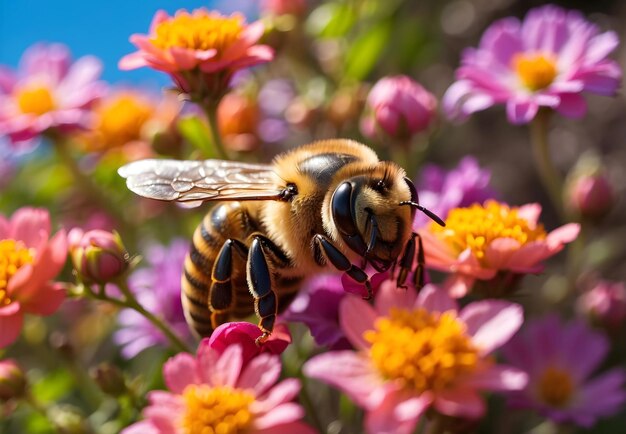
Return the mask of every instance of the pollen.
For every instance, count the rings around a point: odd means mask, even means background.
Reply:
[[[10,239],[0,240],[0,307],[10,304],[12,300],[9,297],[7,291],[8,284],[10,280],[20,268],[27,264],[32,263],[34,258],[32,252],[24,246],[22,242]]]
[[[546,239],[547,234],[542,224],[533,225],[525,219],[519,216],[519,208],[507,206],[496,201],[487,201],[484,205],[476,204],[466,208],[455,208],[450,211],[443,227],[435,224],[430,225],[430,231],[443,240],[459,253],[470,248],[479,262],[484,264],[486,251],[492,241],[498,238],[511,238],[523,245],[534,241]]]
[[[42,115],[55,109],[55,102],[52,94],[49,88],[39,85],[30,85],[18,90],[15,97],[20,111],[26,114]]]
[[[513,67],[523,85],[532,91],[537,91],[548,87],[554,80],[557,75],[557,68],[555,62],[550,55],[538,54],[519,53],[513,57]]]
[[[206,385],[188,385],[183,392],[183,397],[186,409],[182,421],[183,433],[188,434],[238,434],[246,432],[253,421],[253,417],[249,408],[256,398],[250,392],[231,388],[227,386],[213,387]]]
[[[571,374],[568,372],[559,368],[549,367],[542,373],[538,386],[538,391],[540,400],[553,407],[565,407],[570,401],[573,395],[574,389],[574,383]]]
[[[197,10],[190,14],[185,11],[179,12],[173,17],[157,25],[155,31],[155,37],[150,41],[156,46],[163,49],[176,47],[197,50],[206,50],[213,49],[217,50],[218,57],[239,38],[244,28],[244,20],[242,16],[235,15],[228,17],[215,12],[210,12],[202,10]]]
[[[374,365],[382,376],[390,380],[398,380],[408,389],[420,393],[426,391],[440,391],[451,386],[461,377],[474,371],[479,360],[478,351],[467,334],[463,323],[459,321],[454,312],[432,313],[422,308],[412,310],[393,308],[387,317],[379,318],[375,323],[375,330],[365,331],[364,338],[371,343],[370,357]]]
[[[95,129],[98,137],[98,141],[105,147],[109,148],[122,146],[127,143],[141,138],[142,129],[148,120],[153,116],[154,110],[152,106],[146,102],[130,94],[124,94],[116,97],[111,100],[104,103],[95,110],[98,121]]]

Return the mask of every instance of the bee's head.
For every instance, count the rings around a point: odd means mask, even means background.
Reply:
[[[419,205],[416,189],[401,167],[389,162],[382,162],[373,167],[363,168],[352,176],[345,177],[336,187],[330,198],[330,212],[332,221],[336,229],[335,233],[345,245],[368,262],[378,271],[383,271],[389,268],[399,257],[412,232],[412,225],[416,209],[424,209]],[[431,217],[438,218],[427,211]]]

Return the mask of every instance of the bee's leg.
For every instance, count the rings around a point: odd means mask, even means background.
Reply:
[[[417,263],[414,276],[413,277],[413,283],[418,291],[424,286],[425,282],[424,276],[425,258],[423,245],[421,236],[415,232],[414,234],[418,241],[417,250]]]
[[[363,298],[369,301],[373,296],[373,292],[369,278],[363,269],[352,264],[349,260],[331,241],[321,234],[316,234],[313,239],[315,244],[324,258],[316,258],[316,260],[320,265],[324,265],[326,261],[331,263],[335,268],[346,273],[349,277],[358,282],[365,285],[367,289],[367,296]]]
[[[416,247],[416,243],[415,238],[419,236],[415,233],[413,233],[410,239],[407,242],[403,254],[398,262],[399,266],[399,271],[396,282],[398,288],[406,288],[405,283],[409,273],[413,267],[413,263],[415,255]]]
[[[211,275],[212,284],[209,291],[208,306],[211,313],[211,322],[214,329],[227,320],[229,313],[235,304],[231,279],[232,271],[233,251],[235,251],[245,260],[248,254],[247,248],[241,241],[234,239],[227,239],[224,243],[214,263]]]
[[[263,334],[256,341],[257,345],[260,345],[268,339],[273,330],[277,314],[277,297],[275,293],[272,289],[272,278],[267,256],[263,248],[267,248],[273,251],[281,251],[271,241],[264,237],[260,236],[255,236],[250,246],[247,262],[247,276],[248,286],[255,300],[255,311],[260,320],[259,327]]]

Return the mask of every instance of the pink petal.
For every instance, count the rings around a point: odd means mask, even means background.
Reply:
[[[363,335],[366,331],[374,329],[374,325],[377,315],[373,308],[363,300],[357,297],[351,296],[346,296],[341,300],[339,308],[339,319],[341,327],[349,340],[357,349],[369,349],[370,345],[364,338]]]
[[[261,429],[254,430],[254,434],[320,434],[315,430],[306,424],[299,422],[294,422],[292,423],[274,426],[270,428],[261,430]]]
[[[476,419],[482,417],[486,411],[484,402],[480,395],[478,395],[474,389],[462,389],[458,389],[441,391],[436,396],[434,402],[434,407],[443,414],[456,417],[463,417],[472,419]]]
[[[455,254],[448,245],[426,230],[419,234],[421,235],[424,247],[425,258],[427,267],[438,269],[445,271],[449,270],[451,264],[455,262],[457,258]]]
[[[522,101],[509,100],[506,105],[507,113],[508,120],[512,123],[517,125],[529,123],[535,116],[538,110],[538,105],[534,102],[528,100]]]
[[[503,365],[495,365],[471,375],[471,377],[464,381],[461,387],[465,388],[481,390],[498,391],[498,392],[509,391],[523,390],[526,386],[528,382],[528,375],[519,369]]]
[[[448,293],[451,297],[456,299],[464,297],[471,289],[476,279],[473,277],[461,274],[456,274],[449,277],[444,283],[442,289]]]
[[[13,302],[7,306],[0,308],[0,330],[3,330],[0,334],[0,348],[6,347],[14,342],[19,337],[23,322],[23,314],[21,311],[19,302]]]
[[[165,21],[166,21],[170,18],[168,14],[165,10],[158,10],[155,14],[151,22],[149,29],[150,34],[154,34],[158,25]]]
[[[175,64],[176,64],[179,70],[190,70],[194,68],[199,62],[195,55],[195,51],[191,49],[177,47],[173,47],[168,50]]]
[[[542,209],[541,205],[537,203],[529,203],[531,204],[526,204],[518,208],[518,216],[523,219],[527,221],[532,228],[535,228],[540,216]]]
[[[520,247],[520,242],[511,238],[498,238],[489,243],[485,252],[485,259],[490,268],[501,270],[508,269],[510,268],[510,261],[512,256]]]
[[[133,424],[127,427],[120,432],[120,434],[176,434],[175,431],[165,432],[155,426],[152,422],[148,420],[144,420]]]
[[[10,230],[11,230],[9,221],[4,217],[5,216],[0,215],[0,239],[8,239],[10,236]]]
[[[517,331],[523,322],[523,310],[520,305],[500,300],[485,300],[472,303],[468,305],[461,311],[459,316],[465,323],[467,327],[467,333],[472,336],[472,341],[480,350],[483,355],[489,353],[502,345],[510,339]]]
[[[242,347],[239,345],[231,345],[220,355],[216,363],[211,368],[209,379],[209,384],[216,386],[230,386],[235,387],[243,366],[243,360]]]
[[[301,419],[304,415],[304,411],[301,406],[295,403],[285,403],[276,407],[269,412],[259,417],[255,418],[254,423],[254,428],[259,429],[267,429],[279,425],[295,422]]]
[[[262,396],[257,396],[256,401],[251,404],[251,411],[258,414],[264,413],[283,403],[291,401],[292,399],[296,397],[301,387],[300,381],[294,378],[288,378],[273,387]]]
[[[303,371],[307,377],[315,378],[340,389],[353,399],[357,404],[367,409],[377,406],[385,396],[384,383],[367,359],[352,351],[338,351],[325,353],[311,358],[303,367]]]
[[[257,21],[247,26],[240,36],[240,38],[224,51],[221,58],[226,61],[231,61],[240,58],[245,55],[247,49],[258,41],[264,33],[264,25],[261,21]]]
[[[586,114],[587,110],[587,104],[585,98],[581,95],[577,93],[567,93],[560,95],[560,103],[556,109],[559,113],[566,117],[574,119],[581,119]]]
[[[246,389],[250,389],[254,391],[255,396],[259,396],[266,392],[270,387],[276,383],[280,375],[281,369],[281,364],[278,356],[266,354],[261,354],[251,360],[245,368],[236,382],[237,388]]]
[[[46,283],[39,287],[36,296],[21,302],[22,305],[25,312],[45,316],[51,315],[57,311],[59,307],[65,299],[66,295],[66,291],[63,285],[58,283]]]
[[[368,413],[365,420],[365,425],[368,433],[385,434],[410,434],[415,430],[418,420],[432,402],[427,393],[420,396],[410,395],[405,392],[389,393],[380,405]]]
[[[546,241],[548,245],[551,249],[559,248],[563,244],[569,243],[575,240],[580,232],[580,225],[576,223],[569,223],[558,228],[550,232],[547,237]]]
[[[497,271],[493,269],[485,269],[475,256],[471,249],[468,248],[462,252],[457,259],[456,263],[451,265],[450,270],[456,273],[464,274],[475,277],[475,278],[484,280],[493,278]]]
[[[39,245],[42,239],[47,239],[51,231],[50,224],[50,217],[48,211],[44,209],[25,207],[15,212],[11,219],[11,238],[22,241],[27,248],[35,247]]]
[[[202,382],[198,374],[198,365],[195,359],[191,354],[185,353],[180,353],[170,359],[163,365],[163,373],[166,386],[174,393],[181,394],[186,387],[191,384],[201,384]]]
[[[415,303],[415,307],[421,307],[430,312],[438,312],[442,313],[450,310],[455,311],[458,309],[457,305],[453,298],[449,295],[447,291],[432,284],[427,284],[420,292]],[[408,304],[404,306],[411,306]]]
[[[389,311],[392,307],[404,307],[411,306],[414,304],[416,297],[415,291],[411,288],[403,289],[396,286],[395,280],[388,279],[381,285],[375,299],[375,309],[379,316],[387,316]]]

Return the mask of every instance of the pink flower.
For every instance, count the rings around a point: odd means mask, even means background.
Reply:
[[[517,369],[495,364],[490,354],[509,339],[522,324],[522,309],[517,305],[503,301],[481,301],[470,304],[459,312],[456,303],[446,292],[431,285],[424,287],[418,296],[413,290],[398,290],[393,283],[382,285],[373,307],[357,297],[345,297],[340,306],[340,318],[345,334],[358,351],[337,351],[316,356],[304,365],[305,374],[339,388],[367,412],[365,423],[367,432],[379,434],[388,433],[400,434],[413,432],[420,416],[430,407],[443,414],[457,417],[478,418],[485,413],[485,405],[478,392],[485,390],[497,391],[518,390],[526,385],[526,375]]]
[[[200,345],[206,345],[221,355],[229,346],[237,344],[242,348],[242,356],[244,365],[262,353],[266,353],[276,355],[280,355],[292,341],[288,328],[283,324],[276,324],[273,332],[268,340],[261,346],[257,345],[256,341],[262,334],[258,326],[245,322],[231,322],[220,325],[216,328],[208,339],[204,339]]]
[[[567,206],[583,218],[591,220],[598,220],[607,215],[616,203],[616,198],[615,189],[605,173],[600,170],[590,173],[580,173],[571,180],[566,191]]]
[[[6,402],[12,399],[18,399],[22,397],[26,391],[27,383],[26,377],[24,372],[18,363],[12,359],[0,360],[0,403]]]
[[[535,409],[543,415],[559,423],[573,423],[587,428],[593,426],[598,418],[612,415],[620,411],[626,399],[626,392],[622,389],[626,379],[625,371],[619,367],[590,378],[607,355],[609,348],[609,342],[604,336],[587,328],[582,322],[562,323],[555,314],[528,323],[503,349],[504,354],[510,363],[527,372],[529,377],[528,387],[511,395],[512,406]]]
[[[619,330],[626,319],[626,285],[622,282],[598,281],[594,286],[579,297],[577,307],[580,312],[586,315],[593,321],[605,327],[616,330]]]
[[[541,210],[540,204],[529,204],[519,207],[511,207],[490,199],[483,205],[475,204],[469,207],[451,209],[446,220],[446,228],[431,224],[419,234],[422,236],[427,267],[452,273],[445,286],[453,297],[462,297],[468,293],[476,281],[490,281],[485,284],[510,286],[517,278],[524,274],[541,272],[543,268],[542,262],[562,250],[565,244],[575,240],[580,230],[580,225],[572,223],[560,227],[548,233],[538,221]],[[489,290],[503,290],[498,287]]]
[[[445,111],[451,118],[462,119],[477,111],[483,110],[496,104],[505,104],[509,121],[516,124],[526,123],[532,120],[540,107],[549,107],[568,117],[579,118],[586,114],[587,105],[581,93],[585,91],[602,95],[614,95],[620,84],[622,75],[619,65],[606,57],[619,46],[618,35],[614,32],[601,33],[597,26],[589,22],[577,11],[569,11],[550,5],[530,10],[523,21],[510,17],[495,22],[486,30],[477,49],[471,48],[463,52],[462,65],[456,72],[457,80],[444,95],[443,104]]]
[[[15,212],[10,220],[0,214],[0,331],[0,348],[5,347],[14,342],[20,333],[25,313],[47,316],[55,312],[65,298],[65,292],[61,285],[50,281],[61,271],[67,256],[67,244],[65,232],[61,230],[50,239],[50,218],[48,210],[24,207]]]
[[[314,430],[299,421],[305,413],[298,404],[291,402],[301,389],[297,379],[287,379],[277,384],[281,369],[279,356],[262,353],[245,364],[242,347],[237,344],[228,346],[221,354],[203,342],[200,346],[196,357],[186,353],[179,354],[167,361],[163,369],[166,385],[170,391],[151,391],[148,396],[150,403],[144,411],[145,420],[132,425],[124,430],[121,434],[184,434],[206,432],[242,432],[258,434],[313,434]]]
[[[34,138],[51,129],[61,132],[89,127],[91,120],[91,107],[95,101],[103,95],[106,90],[105,84],[97,80],[103,67],[99,60],[90,56],[82,57],[72,64],[69,51],[65,46],[58,44],[33,46],[24,53],[17,73],[0,67],[0,135],[8,135],[13,142],[25,141]]]
[[[224,16],[215,11],[209,11],[201,7],[190,13],[183,9],[170,16],[164,11],[158,11],[152,21],[149,35],[133,34],[129,40],[140,49],[122,58],[119,63],[120,69],[129,70],[147,66],[169,74],[184,93],[192,93],[201,98],[210,97],[216,98],[224,94],[229,81],[235,71],[261,63],[267,62],[273,59],[273,51],[270,47],[256,44],[264,33],[264,25],[259,21],[249,24],[245,24],[245,18],[239,14]]]
[[[436,98],[419,84],[407,76],[400,75],[382,78],[371,90],[366,101],[366,116],[362,119],[361,129],[364,135],[371,138],[376,138],[381,133],[395,139],[405,140],[420,132],[427,130],[435,119],[437,103]]]
[[[96,229],[86,232],[79,228],[73,228],[68,236],[71,258],[80,279],[87,284],[102,284],[112,282],[125,273],[129,265],[130,257],[118,233]]]

